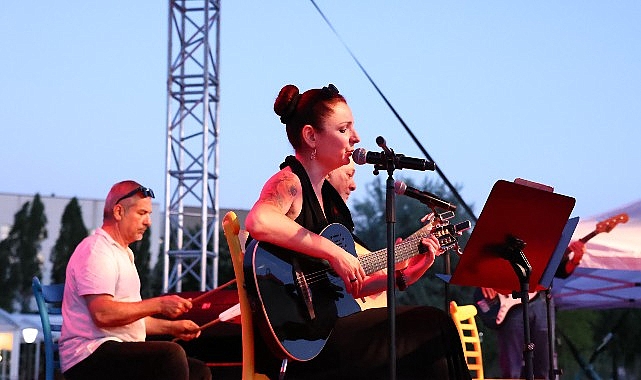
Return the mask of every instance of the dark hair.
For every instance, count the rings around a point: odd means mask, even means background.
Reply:
[[[338,102],[346,103],[345,99],[334,85],[330,84],[322,89],[310,89],[301,94],[295,85],[289,84],[281,89],[274,103],[274,110],[276,114],[280,116],[281,122],[286,125],[287,136],[290,143],[295,150],[299,149],[301,145],[301,134],[302,128],[306,125],[310,125],[314,128],[321,128],[323,120],[333,112],[333,106]]]

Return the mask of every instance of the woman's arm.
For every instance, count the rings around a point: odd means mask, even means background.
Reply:
[[[302,203],[302,189],[299,178],[287,168],[285,168],[270,178],[263,188],[259,198],[250,211],[245,221],[245,226],[253,238],[320,259],[327,260],[333,269],[345,282],[347,290],[354,294],[359,291],[365,278],[365,273],[356,257],[346,251],[329,240],[308,230],[297,223],[293,220],[300,214]]]

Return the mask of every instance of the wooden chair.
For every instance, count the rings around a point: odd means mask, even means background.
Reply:
[[[450,313],[458,330],[467,364],[472,376],[472,380],[485,380],[480,338],[475,318],[478,309],[473,305],[464,305],[460,306],[454,301],[450,301]],[[511,379],[494,378],[486,380],[520,380],[518,379]]]
[[[240,224],[236,215],[233,211],[229,211],[224,217],[222,223],[224,234],[228,243],[237,284],[241,314],[242,344],[242,380],[270,380],[266,375],[255,372],[254,363],[254,334],[252,316],[252,312],[247,294],[245,288],[245,283],[243,267],[243,262],[244,250],[241,244],[239,235],[241,234]]]
[[[38,277],[33,277],[32,282],[32,288],[36,301],[40,317],[44,337],[45,355],[45,380],[53,380],[55,377],[55,372],[60,370],[60,363],[57,340],[61,329],[61,323],[54,322],[50,319],[50,315],[62,315],[61,311],[64,289],[64,284],[60,284],[42,285]]]
[[[482,353],[479,334],[475,318],[478,309],[473,305],[466,305],[458,306],[455,301],[450,301],[450,314],[454,321],[459,333],[466,361],[470,371],[474,380],[484,380],[484,374],[482,358]]]

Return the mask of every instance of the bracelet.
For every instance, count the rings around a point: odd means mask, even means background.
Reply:
[[[396,270],[395,273],[395,278],[396,284],[399,290],[403,291],[407,289],[407,282],[403,270]]]

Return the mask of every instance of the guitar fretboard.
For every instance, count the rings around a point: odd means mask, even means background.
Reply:
[[[419,254],[419,246],[421,238],[428,236],[429,232],[417,232],[409,238],[394,247],[395,255],[394,260],[395,264],[401,262]],[[375,272],[383,269],[387,267],[387,249],[381,249],[370,254],[358,257],[363,268],[368,275]]]

